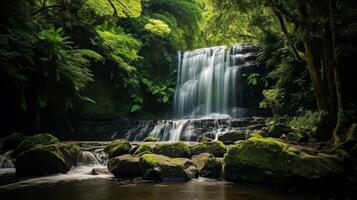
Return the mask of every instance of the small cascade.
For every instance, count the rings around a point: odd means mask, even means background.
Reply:
[[[5,154],[1,155],[0,156],[0,168],[15,168],[15,166],[12,158],[11,155],[13,152],[13,150],[9,151],[8,150]]]
[[[92,152],[88,151],[82,151],[78,157],[77,162],[77,166],[90,166],[99,165],[99,162],[96,157]]]
[[[219,136],[227,132],[234,131],[243,131],[250,132],[265,126],[265,118],[244,118],[236,119],[232,118],[224,119],[192,119],[170,120],[160,120],[155,123],[152,121],[144,121],[140,122],[142,127],[146,130],[139,130],[137,126],[127,132],[127,138],[131,141],[140,141],[144,140],[147,136],[155,136],[158,140],[163,141],[196,141],[201,136],[208,137],[212,139],[217,140]],[[135,134],[137,130],[141,134],[139,135]]]

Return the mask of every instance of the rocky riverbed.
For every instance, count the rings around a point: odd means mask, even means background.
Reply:
[[[258,185],[266,187],[281,188],[294,188],[306,190],[313,188],[317,190],[331,188],[335,191],[344,191],[348,188],[347,196],[354,193],[355,181],[353,163],[353,158],[347,159],[337,153],[331,153],[324,149],[324,145],[319,143],[313,143],[310,138],[292,140],[286,137],[286,134],[277,134],[275,128],[284,131],[284,127],[277,126],[265,131],[253,131],[249,134],[238,131],[230,131],[222,135],[216,140],[203,136],[195,142],[169,141],[157,141],[157,138],[151,136],[140,142],[130,142],[123,139],[117,139],[109,142],[93,141],[61,141],[51,134],[40,134],[28,137],[18,133],[13,134],[2,140],[1,173],[1,190],[5,190],[4,194],[8,195],[10,192],[9,188],[32,187],[46,183],[57,184],[64,181],[107,180],[111,188],[114,181],[121,185],[129,183],[130,185],[148,181],[160,184],[167,182],[178,182],[176,186],[170,185],[166,187],[187,187],[189,184],[199,188],[207,186],[201,184],[199,180],[212,180],[218,188],[225,187],[224,192],[228,186],[217,184],[221,182],[242,185]],[[144,188],[157,187],[153,185],[143,185]],[[79,188],[83,188],[82,184],[76,184]],[[287,135],[295,133],[290,131]],[[229,186],[229,192],[233,188]]]

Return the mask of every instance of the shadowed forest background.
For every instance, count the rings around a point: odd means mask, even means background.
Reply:
[[[0,20],[0,110],[3,117],[0,124],[0,196],[18,197],[25,199],[114,199],[120,196],[126,199],[158,199],[158,195],[171,199],[258,199],[350,199],[357,194],[357,86],[356,82],[357,30],[357,1],[353,0],[2,0],[0,10],[3,16]]]
[[[335,143],[342,143],[346,138],[346,132],[356,118],[356,84],[354,84],[354,63],[356,32],[356,4],[352,1],[294,1],[277,1],[263,0],[255,1],[173,0],[123,1],[101,0],[79,0],[71,1],[37,0],[27,1],[2,1],[1,12],[8,17],[1,18],[1,86],[2,90],[1,107],[4,118],[1,128],[1,134],[6,135],[14,131],[36,132],[43,131],[53,131],[59,135],[69,134],[73,132],[71,121],[85,120],[96,121],[120,118],[151,119],[172,117],[172,95],[174,91],[177,71],[177,52],[191,49],[217,45],[231,45],[237,43],[255,43],[259,48],[258,60],[267,67],[264,73],[246,76],[247,86],[264,88],[264,98],[259,108],[270,110],[274,116],[297,116],[303,125],[315,129],[317,138],[325,140],[333,137]]]

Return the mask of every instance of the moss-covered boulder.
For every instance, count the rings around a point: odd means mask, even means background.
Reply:
[[[142,169],[141,164],[139,161],[139,157],[128,154],[126,154],[110,159],[107,164],[109,172],[113,174],[116,178],[125,179],[130,179],[140,177],[142,176]]]
[[[112,141],[109,145],[108,145],[104,148],[104,152],[109,155],[107,156],[110,158],[111,158],[119,156],[126,154],[128,154],[132,147],[130,143],[128,141],[120,139]]]
[[[141,156],[140,161],[142,165],[143,169],[143,179],[159,181],[166,180],[188,180],[192,177],[186,170],[193,165],[188,159],[176,158],[171,158],[166,156],[154,154],[145,154]]]
[[[218,140],[223,142],[225,144],[231,144],[235,142],[236,141],[241,140],[245,140],[246,138],[246,133],[243,131],[233,131],[225,133],[224,134],[219,136],[218,139]]]
[[[175,158],[181,157],[186,158],[190,157],[190,151],[188,147],[185,143],[181,142],[171,142],[167,143],[157,144],[153,149],[154,154],[158,154]]]
[[[224,144],[220,141],[215,141],[211,142],[205,142],[196,144],[189,147],[190,151],[192,155],[197,155],[203,153],[210,153],[217,157],[223,157],[227,150]]]
[[[145,142],[154,142],[159,141],[157,140],[159,139],[154,136],[149,136],[145,138],[144,141]]]
[[[199,136],[197,140],[197,142],[210,142],[214,140],[210,138],[205,136]]]
[[[220,160],[219,160],[214,156],[210,153],[204,153],[196,155],[195,154],[192,158],[192,161],[199,171],[199,175],[203,177],[214,178],[218,178],[221,176],[222,168],[222,164]]]
[[[54,136],[48,133],[42,133],[44,134],[39,134],[28,137],[20,143],[17,147],[14,152],[15,157],[16,156],[25,151],[38,145],[44,145],[57,144],[61,142]]]
[[[281,124],[273,124],[275,125],[271,125],[268,131],[268,133],[269,137],[280,138],[283,134],[287,134],[293,130],[289,127],[285,125]]]
[[[147,153],[151,153],[153,152],[153,148],[151,147],[152,146],[146,143],[142,143],[144,144],[140,144],[138,148],[137,148],[133,154],[135,155],[139,155],[139,156]]]
[[[331,156],[323,155],[324,154],[310,155],[305,153],[285,143],[278,139],[270,138],[253,137],[230,148],[224,158],[224,167],[225,179],[236,182],[239,181],[245,181],[257,183],[291,184],[303,185],[310,184],[323,185],[334,181],[338,182],[344,180],[344,170],[336,159]]]
[[[77,158],[80,152],[79,146],[69,143],[58,143],[60,144],[42,145],[38,145],[23,152],[16,157],[16,174],[24,176],[43,175],[59,173],[65,173],[71,169],[76,163]]]
[[[3,143],[2,150],[6,151],[14,149],[16,149],[19,144],[24,140],[25,140],[27,136],[25,134],[18,132],[16,132],[4,138]]]
[[[307,142],[309,139],[309,135],[307,133],[301,132],[289,132],[286,136],[287,141],[296,142]]]

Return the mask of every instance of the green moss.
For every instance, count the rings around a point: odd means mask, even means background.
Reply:
[[[153,148],[154,152],[154,153],[171,157],[190,157],[190,151],[186,144],[182,142],[173,142],[169,143],[159,144]]]
[[[154,154],[145,154],[141,156],[142,160],[146,162],[146,163],[155,166],[164,163],[166,164],[179,165],[183,167],[183,164],[181,160],[179,159],[171,158],[166,156]]]
[[[131,148],[131,144],[127,141],[126,140],[118,139],[113,141],[108,145],[104,148],[104,152],[108,154],[109,158],[114,158],[112,157],[120,156],[126,154],[128,154]]]
[[[17,147],[14,152],[15,157],[16,156],[25,151],[36,146],[37,145],[47,145],[60,143],[60,141],[54,136],[48,133],[43,133],[45,134],[39,134],[32,136],[28,137],[20,143]]]
[[[69,143],[58,143],[60,144],[44,145],[38,145],[21,153],[16,159],[16,170],[17,174],[22,175],[40,175],[60,173],[64,173],[70,170],[75,164],[78,156],[80,152],[79,146]]]
[[[142,143],[144,144],[141,144],[138,148],[133,154],[136,155],[141,155],[149,153],[152,153],[153,151],[152,147],[148,144]]]
[[[246,138],[246,133],[242,131],[235,131],[233,132],[228,132],[218,137],[218,140],[223,142],[227,144],[228,143],[232,143],[239,140],[245,140]]]
[[[192,157],[192,160],[195,165],[199,171],[200,176],[205,177],[213,178],[217,178],[221,175],[222,167],[222,163],[210,153],[201,153],[203,154],[196,155]]]
[[[224,158],[224,166],[225,176],[227,180],[234,181],[244,180],[254,182],[285,183],[297,179],[311,179],[324,178],[331,174],[337,174],[343,171],[341,166],[333,159],[323,156],[315,156],[306,154],[295,148],[285,143],[278,139],[270,138],[253,137],[230,148]]]
[[[123,179],[141,177],[142,175],[142,170],[141,165],[139,161],[139,157],[127,154],[113,158],[108,161],[108,170],[115,175],[116,178],[121,178]]]
[[[171,158],[166,156],[154,154],[145,154],[141,156],[140,161],[143,167],[143,178],[151,180],[173,180],[171,179],[180,180],[188,180],[191,176],[188,171],[194,165],[188,159],[182,158]]]
[[[193,155],[197,155],[203,153],[210,153],[218,157],[223,157],[227,150],[224,144],[220,141],[216,141],[212,142],[205,142],[196,144],[190,147],[191,154]]]
[[[154,142],[159,141],[157,140],[159,139],[154,136],[149,136],[145,138],[144,141],[147,142]]]

